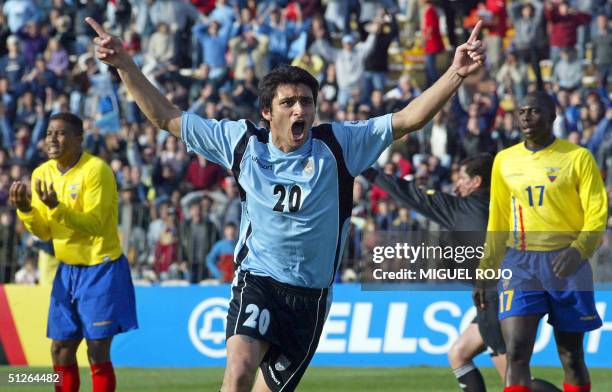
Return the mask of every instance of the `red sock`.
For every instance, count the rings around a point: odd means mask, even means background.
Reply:
[[[591,390],[591,386],[590,384],[582,385],[575,385],[564,383],[564,392],[590,392]]]
[[[116,385],[116,380],[112,362],[106,362],[104,363],[91,365],[92,382],[93,386],[93,392],[114,392]]]
[[[56,365],[55,364],[53,368],[55,372],[60,374],[60,382],[55,385],[55,392],[78,392],[80,385],[79,369],[77,364],[67,365],[67,366]]]
[[[511,386],[506,386],[503,390],[503,392],[532,392],[532,390],[531,388],[527,386],[517,385],[509,385]]]

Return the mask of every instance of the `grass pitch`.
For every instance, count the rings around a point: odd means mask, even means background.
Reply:
[[[303,392],[336,391],[340,392],[403,391],[410,392],[415,391],[458,392],[459,388],[449,368],[436,367],[372,368],[310,367],[297,390]],[[159,392],[218,391],[223,373],[223,368],[189,368],[185,369],[161,368],[116,368],[118,386],[117,390],[121,392]],[[34,368],[0,367],[0,391],[33,392],[53,390],[49,384],[8,384],[8,374],[45,373],[51,370],[47,368]],[[594,392],[612,391],[612,369],[595,368],[590,370]],[[548,380],[558,386],[562,385],[562,369],[537,367],[532,370],[534,376]],[[502,386],[495,370],[491,368],[481,368],[489,391],[500,391]],[[81,373],[81,391],[91,391],[91,383],[88,369],[82,368]]]

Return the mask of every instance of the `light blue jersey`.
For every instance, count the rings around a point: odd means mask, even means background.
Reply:
[[[188,149],[232,170],[238,184],[242,203],[242,215],[239,240],[235,252],[235,260],[241,268],[255,275],[268,276],[278,281],[292,285],[313,288],[330,287],[341,259],[351,213],[354,177],[370,166],[393,140],[391,114],[365,121],[324,124],[312,128],[306,143],[296,150],[288,153],[283,152],[272,143],[268,129],[258,129],[251,121],[206,120],[194,114],[182,113],[182,137]]]

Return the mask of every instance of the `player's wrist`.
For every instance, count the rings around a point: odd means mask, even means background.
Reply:
[[[32,211],[32,207],[30,206],[18,206],[18,210],[22,213],[26,213],[26,214],[31,212]]]
[[[464,82],[462,81],[468,76],[460,71],[460,67],[453,65],[450,66],[452,67],[449,67],[450,74],[455,77],[459,79],[460,82]]]
[[[580,247],[575,244],[571,244],[568,249],[576,252],[578,256],[582,259],[587,259],[587,257],[585,257],[584,253],[580,248]]]

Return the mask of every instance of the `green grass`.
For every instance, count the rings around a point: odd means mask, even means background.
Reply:
[[[460,390],[449,368],[435,367],[373,368],[310,367],[297,390],[305,392],[334,391],[342,392],[375,391],[419,391],[456,392]],[[117,368],[118,392],[145,392],[218,391],[223,372],[222,368],[193,368],[183,369],[157,368],[153,369],[141,368]],[[52,390],[49,385],[11,385],[7,383],[9,373],[25,373],[48,372],[46,368],[30,368],[0,367],[0,391],[32,392]],[[594,392],[612,391],[612,369],[590,369]],[[533,376],[547,379],[560,387],[563,375],[559,368],[544,368],[533,368]],[[482,369],[489,391],[501,391],[501,384],[494,368]],[[81,391],[91,391],[91,386],[88,369],[81,369]]]

